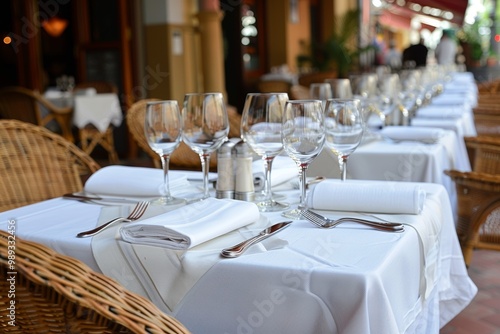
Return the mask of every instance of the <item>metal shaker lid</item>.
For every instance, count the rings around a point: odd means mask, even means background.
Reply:
[[[221,157],[231,157],[234,146],[238,143],[242,141],[240,138],[233,138],[235,139],[226,140],[228,141],[224,142],[218,150],[218,156]]]
[[[236,154],[236,157],[252,157],[253,155],[253,151],[247,143],[243,141],[239,141],[234,147],[233,150]]]

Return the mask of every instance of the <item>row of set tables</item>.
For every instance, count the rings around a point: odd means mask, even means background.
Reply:
[[[473,77],[468,73],[455,73],[452,81],[446,84],[442,94],[432,99],[430,104],[417,110],[415,117],[411,119],[411,126],[392,126],[368,134],[362,143],[350,157],[348,163],[348,178],[359,179],[399,181],[428,182],[442,184],[449,194],[453,210],[456,215],[457,198],[454,183],[443,171],[449,169],[454,169],[462,171],[470,171],[471,167],[463,137],[476,135],[472,108],[477,104],[477,89]],[[326,148],[312,163],[308,170],[308,176],[324,176],[328,178],[338,178],[340,173],[336,156]]]
[[[338,181],[338,175],[325,175],[338,164],[331,156],[319,166],[318,174],[332,178],[310,188],[308,196],[310,207],[331,218],[349,216],[404,223],[406,229],[402,233],[386,232],[351,223],[344,223],[332,229],[321,229],[304,220],[295,220],[285,229],[249,249],[238,258],[221,258],[221,250],[257,234],[264,228],[285,220],[280,213],[261,213],[249,202],[214,198],[174,208],[151,205],[142,218],[135,222],[116,225],[91,238],[77,238],[75,234],[94,227],[117,216],[127,216],[134,205],[124,201],[156,197],[162,178],[162,170],[136,167],[111,166],[100,169],[84,184],[86,192],[123,199],[121,203],[101,201],[84,202],[58,198],[0,213],[0,228],[5,229],[14,222],[17,236],[45,244],[59,252],[78,258],[94,269],[116,279],[127,288],[150,299],[164,311],[175,316],[193,333],[341,333],[345,334],[376,333],[435,333],[468,305],[478,290],[469,278],[455,230],[453,199],[449,185],[437,176],[446,168],[467,167],[467,161],[462,161],[457,131],[443,129],[435,143],[402,142],[398,143],[378,139],[365,143],[351,156],[348,169],[350,178],[344,182]],[[171,171],[171,192],[179,198],[200,191],[199,172]],[[299,201],[296,172],[274,184],[273,191],[284,201],[296,206]],[[397,166],[388,172],[398,176],[398,155],[390,151],[399,152],[419,161],[408,174],[428,178],[422,180],[414,177],[387,179],[384,164]],[[364,167],[365,171],[382,174],[381,178],[354,177]],[[285,163],[274,166],[272,174],[281,175],[290,169]],[[377,151],[386,155],[381,161],[370,151]],[[189,238],[177,243],[180,236]],[[159,235],[166,235],[162,240],[155,239]],[[129,231],[137,231],[134,238]]]

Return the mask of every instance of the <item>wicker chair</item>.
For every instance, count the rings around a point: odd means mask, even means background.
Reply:
[[[144,99],[134,103],[127,112],[126,119],[128,130],[138,145],[153,161],[154,166],[160,168],[161,164],[159,156],[150,147],[144,134],[144,123],[146,107],[147,103],[151,101],[158,101],[158,99]],[[199,156],[186,145],[185,143],[181,142],[178,148],[171,155],[169,164],[172,169],[197,170],[201,169],[201,164]],[[241,115],[239,115],[234,107],[227,106],[227,110],[230,123],[230,130],[229,137],[240,137],[240,131]],[[215,171],[217,166],[216,151],[211,155],[210,164],[210,170]]]
[[[79,130],[80,143],[83,150],[89,154],[93,151],[96,146],[99,145],[105,149],[108,153],[109,162],[113,164],[118,164],[119,160],[114,144],[113,126],[109,126],[107,130],[102,134],[94,125],[89,125]],[[82,82],[77,84],[74,89],[75,91],[82,90],[89,88],[95,88],[97,94],[112,93],[118,94],[118,88],[112,83],[104,81],[91,81],[87,82]]]
[[[0,231],[0,256],[1,278],[0,287],[3,292],[0,296],[0,325],[6,333],[177,333],[189,333],[185,327],[175,319],[165,314],[148,300],[127,290],[110,278],[95,272],[79,260],[59,254],[43,245],[16,237],[5,231]],[[15,308],[12,314],[10,308],[12,304]]]
[[[474,117],[474,121],[476,129],[478,135],[495,136],[500,136],[500,103],[495,105],[485,105],[479,106],[473,109]]]
[[[0,196],[0,211],[2,211],[61,196],[66,193],[82,190],[84,179],[101,167],[94,160],[72,143],[60,136],[42,127],[17,120],[0,120],[0,189],[2,189],[2,196]]]
[[[444,173],[450,176],[455,183],[458,196],[458,212],[457,233],[467,267],[470,263],[474,249],[487,249],[500,251],[500,176],[475,172],[461,172],[452,170],[448,170]]]
[[[464,139],[471,163],[472,169],[473,171],[477,172],[500,175],[500,137],[482,136],[477,137],[465,137]]]
[[[55,121],[60,129],[61,134],[68,140],[73,142],[74,140],[71,129],[72,107],[60,108],[54,105],[37,92],[26,88],[17,87],[7,87],[0,90],[0,119],[15,119],[45,127],[50,126],[51,121]],[[47,115],[42,115],[42,107],[48,111]]]

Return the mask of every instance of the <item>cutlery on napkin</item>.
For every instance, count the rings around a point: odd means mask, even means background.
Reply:
[[[188,249],[242,227],[257,221],[260,216],[259,210],[254,203],[229,199],[208,198],[204,200],[190,204],[157,216],[124,226],[119,230],[123,241],[131,243],[156,246],[180,250]]]
[[[84,188],[85,193],[113,196],[150,197],[156,197],[161,195],[161,190],[163,186],[163,172],[161,169],[151,168],[112,165],[100,169],[90,176],[86,182]],[[189,186],[189,182],[185,173],[179,173],[169,172],[170,189],[173,191]]]
[[[333,180],[327,180],[315,185],[309,192],[307,200],[308,207],[312,209],[322,210],[343,211],[380,213],[411,214],[419,214],[423,208],[426,196],[425,191],[417,185],[403,184],[396,182],[388,182],[385,184],[369,184],[354,182],[337,182]]]

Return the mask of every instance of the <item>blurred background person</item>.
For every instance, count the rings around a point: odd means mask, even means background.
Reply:
[[[403,64],[405,68],[407,63],[412,63],[416,67],[425,67],[427,63],[428,48],[425,46],[423,37],[419,41],[417,44],[413,44],[406,48],[403,52]]]
[[[384,64],[390,66],[392,70],[397,70],[401,68],[402,64],[402,56],[401,52],[397,49],[394,41],[389,42],[389,48],[386,52],[384,56]]]
[[[454,35],[452,30],[443,30],[443,34],[440,41],[436,47],[434,51],[437,63],[441,65],[446,65],[455,64],[455,60],[457,51],[457,44],[455,40]]]

